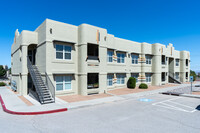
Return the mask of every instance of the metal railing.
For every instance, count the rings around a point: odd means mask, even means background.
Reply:
[[[170,72],[169,71],[169,76],[174,78],[174,73]]]
[[[169,75],[172,79],[173,78],[174,81],[180,84],[181,84],[179,77],[178,79],[177,79],[174,73],[170,72],[169,71]]]
[[[42,98],[43,100],[42,95],[41,93],[40,90],[41,87],[37,84],[36,77],[33,66],[28,56],[27,57],[27,66],[30,74],[35,87],[37,93],[39,98],[40,103],[44,103],[43,102]]]
[[[47,87],[50,91],[53,99],[54,99],[54,103],[55,101],[55,89],[54,85],[46,72],[45,71],[46,83]]]

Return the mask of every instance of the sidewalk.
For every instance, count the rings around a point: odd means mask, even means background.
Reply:
[[[67,110],[66,106],[62,103],[57,100],[57,102],[55,103],[42,105],[37,103],[32,103],[33,105],[31,106],[22,101],[16,94],[9,89],[5,87],[0,87],[1,104],[2,103],[4,103],[5,107],[3,107],[4,111],[5,111],[12,114],[38,114],[51,113],[65,111]]]
[[[124,100],[135,98],[136,98],[149,95],[156,94],[164,92],[169,91],[176,89],[190,86],[190,84],[181,84],[181,85],[169,87],[153,90],[148,91],[148,88],[147,91],[135,93],[128,94],[122,95],[116,95],[108,97],[103,98],[95,99],[84,101],[75,102],[69,103],[67,105],[68,109],[72,109],[84,107],[96,105],[106,103],[114,102]]]
[[[182,85],[168,87],[159,89],[152,90],[141,92],[128,94],[120,95],[113,95],[107,96],[108,94],[104,94],[102,95],[106,95],[106,97],[101,97],[94,99],[82,101],[74,102],[69,103],[56,97],[56,101],[55,103],[42,105],[35,101],[31,98],[29,96],[25,96],[26,100],[27,100],[33,104],[31,105],[29,105],[24,102],[22,98],[19,98],[18,94],[16,94],[10,90],[5,87],[0,87],[0,94],[3,100],[7,110],[12,111],[7,113],[17,112],[21,112],[23,114],[32,113],[34,114],[35,112],[39,114],[52,113],[58,112],[65,111],[68,109],[73,109],[90,106],[107,103],[119,101],[133,98],[137,98],[143,96],[155,94],[182,88],[188,87],[191,85],[189,84],[180,84]],[[14,113],[12,114],[16,114],[18,113]]]

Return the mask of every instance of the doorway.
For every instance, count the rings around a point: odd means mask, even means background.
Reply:
[[[36,44],[32,44],[28,46],[28,55],[30,62],[31,60],[32,65],[35,65],[36,61],[36,53],[37,45]]]

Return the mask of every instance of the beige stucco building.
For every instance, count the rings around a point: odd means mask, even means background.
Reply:
[[[17,84],[17,91],[23,95],[27,95],[28,93],[40,91],[40,84],[46,86],[46,89],[50,89],[51,95],[73,95],[73,94],[88,95],[88,94],[107,92],[108,90],[117,88],[126,87],[126,84],[129,77],[133,76],[133,77],[137,78],[137,84],[146,83],[151,85],[162,85],[170,82],[185,82],[189,80],[189,75],[190,74],[190,53],[188,51],[177,51],[172,44],[166,46],[159,43],[149,44],[149,43],[139,43],[139,42],[130,41],[125,39],[118,38],[111,34],[108,34],[107,30],[87,24],[82,24],[77,26],[46,19],[35,31],[23,31],[20,33],[17,30],[15,34],[15,38],[12,46],[12,80],[16,81]],[[39,79],[43,81],[43,83],[38,83]],[[42,79],[36,77],[42,77]],[[30,60],[31,64],[29,63]],[[42,94],[42,92],[39,93]]]

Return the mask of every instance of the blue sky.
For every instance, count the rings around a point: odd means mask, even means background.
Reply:
[[[16,1],[1,1],[0,4],[0,47],[1,45],[0,53],[0,64],[6,64],[10,66],[10,62],[11,46],[13,42],[14,34],[15,30],[18,28],[20,32],[23,30],[29,30],[33,31],[47,18],[71,24],[75,25],[79,25],[83,23],[86,23],[108,29],[108,33],[113,34],[117,37],[140,42],[156,43],[158,42],[166,45],[172,42],[177,50],[189,50],[191,53],[191,70],[200,70],[200,14],[200,0],[125,0],[121,1],[115,0],[101,0],[97,1],[93,0],[86,0],[82,1],[74,0],[66,1],[68,0],[41,0],[27,1],[18,0]]]

